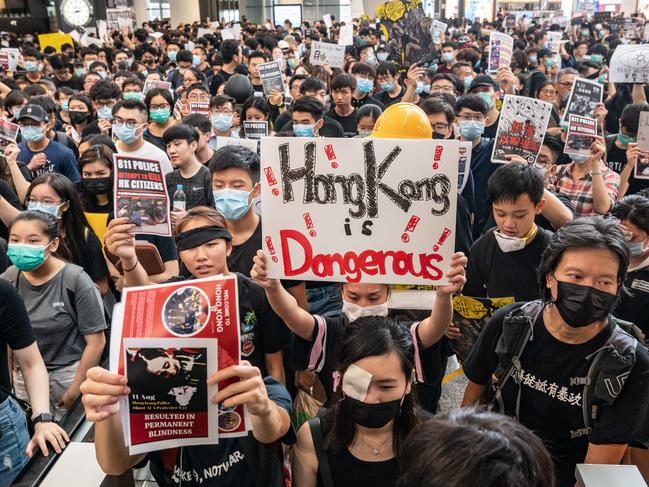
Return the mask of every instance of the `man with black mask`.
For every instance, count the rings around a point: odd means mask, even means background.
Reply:
[[[553,456],[558,487],[572,487],[575,483],[575,467],[577,463],[619,465],[630,442],[649,446],[649,352],[625,330],[633,331],[629,323],[619,321],[610,314],[621,293],[629,261],[629,245],[618,220],[589,216],[567,223],[552,236],[539,267],[540,300],[506,306],[496,312],[483,330],[464,364],[464,371],[469,380],[462,406],[478,403],[486,389],[488,400],[501,412],[515,417],[540,437]]]

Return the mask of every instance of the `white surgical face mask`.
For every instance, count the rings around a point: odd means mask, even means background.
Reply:
[[[509,236],[504,234],[498,229],[494,231],[494,235],[499,246],[502,251],[506,253],[521,250],[525,247],[527,238],[522,238]]]
[[[373,316],[387,316],[388,312],[388,302],[377,305],[362,307],[356,304],[343,300],[342,311],[348,318],[350,322],[352,322],[362,317]]]

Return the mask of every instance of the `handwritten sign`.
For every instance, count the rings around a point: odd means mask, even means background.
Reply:
[[[311,45],[310,58],[310,63],[313,65],[328,65],[333,68],[343,68],[344,64],[345,46],[343,45],[313,41]]]
[[[341,26],[340,28],[338,42],[339,45],[353,45],[353,24],[349,23],[351,24]]]
[[[649,44],[633,45],[621,45],[616,47],[610,62],[610,70],[609,77],[610,81],[620,83],[649,83]]]
[[[458,169],[457,160],[461,145],[458,141],[438,140],[386,139],[290,138],[265,137],[261,140],[263,249],[268,257],[270,277],[312,280],[409,284],[437,284],[446,282],[444,275],[448,269],[454,249]]]

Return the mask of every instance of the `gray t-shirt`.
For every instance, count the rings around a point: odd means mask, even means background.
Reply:
[[[30,284],[22,273],[12,266],[0,276],[14,285],[23,299],[29,316],[38,347],[48,370],[52,370],[69,365],[79,360],[85,347],[84,335],[104,330],[106,326],[100,292],[89,276],[77,265],[67,263],[48,283],[37,286]]]

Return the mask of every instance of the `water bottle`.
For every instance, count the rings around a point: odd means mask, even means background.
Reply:
[[[186,211],[186,197],[181,184],[178,184],[175,192],[173,196],[173,211]]]

